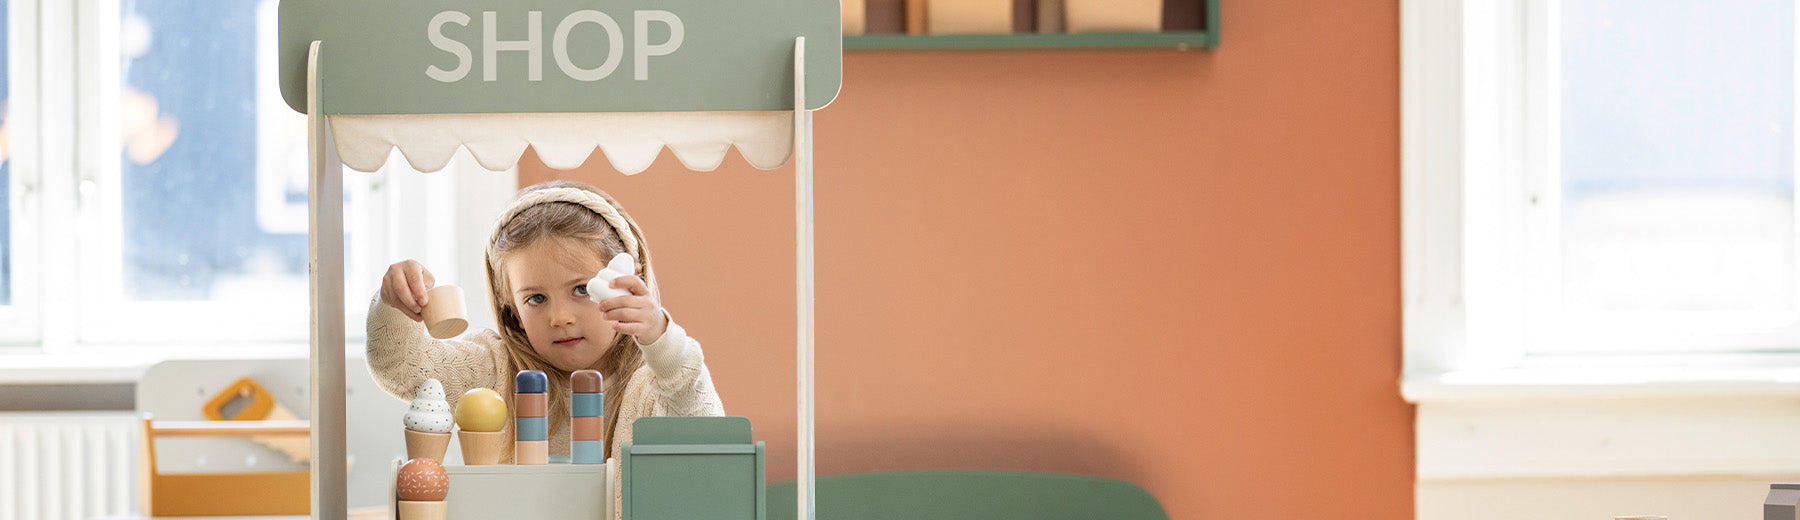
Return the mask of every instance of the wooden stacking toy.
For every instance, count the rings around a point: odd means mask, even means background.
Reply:
[[[604,399],[601,374],[594,370],[580,370],[572,373],[572,384],[571,417],[573,433],[571,451],[572,462],[576,464],[600,464],[605,462],[606,456],[602,435],[604,430]]]
[[[515,376],[515,448],[514,452],[515,464],[524,465],[539,465],[548,463],[548,428],[547,377],[541,370],[523,370]]]

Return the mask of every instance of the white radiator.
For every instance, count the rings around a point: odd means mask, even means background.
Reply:
[[[0,520],[85,519],[102,516],[131,514],[135,508],[137,452],[141,426],[130,412],[0,412]]]

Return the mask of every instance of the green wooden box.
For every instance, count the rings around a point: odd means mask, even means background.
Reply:
[[[743,417],[646,417],[637,420],[633,427],[633,442],[622,444],[622,506],[624,520],[690,519],[695,520],[764,520],[766,507],[764,443],[752,441],[751,421]]]

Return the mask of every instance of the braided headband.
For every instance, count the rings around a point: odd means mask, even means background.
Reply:
[[[555,202],[566,202],[580,205],[600,215],[615,231],[628,253],[639,259],[644,258],[626,220],[615,207],[599,195],[583,189],[567,187],[556,187],[532,191],[520,197],[497,221],[489,241],[489,249],[496,242],[502,229],[521,213],[527,209],[540,204]]]

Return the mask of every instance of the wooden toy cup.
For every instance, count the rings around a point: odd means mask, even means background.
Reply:
[[[510,442],[511,438],[504,432],[478,432],[466,430],[458,430],[459,441],[465,465],[493,465],[498,464],[502,450],[506,442]]]
[[[463,290],[458,286],[452,285],[443,285],[431,289],[428,294],[428,303],[423,309],[423,320],[431,336],[438,339],[446,339],[454,337],[467,329],[468,324]]]
[[[399,520],[444,520],[447,512],[447,504],[443,501],[418,501],[398,500],[398,514]]]
[[[405,434],[408,458],[427,458],[442,462],[450,440],[451,434],[447,433],[441,433],[423,432],[411,430],[405,430]]]

